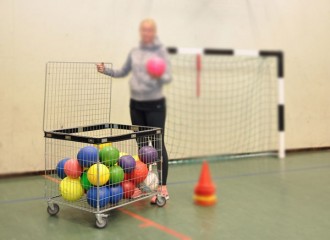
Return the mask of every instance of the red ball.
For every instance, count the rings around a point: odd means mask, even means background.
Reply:
[[[132,181],[136,184],[138,184],[144,181],[148,174],[148,169],[147,165],[140,161],[137,161],[136,164],[136,166],[133,172],[132,173]]]
[[[129,173],[125,173],[124,176],[124,180],[122,181],[129,181],[133,179],[133,172]]]
[[[68,159],[64,165],[64,171],[67,176],[73,178],[77,178],[81,176],[83,170],[79,163],[77,159]]]
[[[135,186],[133,182],[129,181],[125,181],[121,183],[121,185],[123,189],[123,198],[127,199],[132,197],[133,193],[134,195]]]
[[[164,74],[166,68],[166,64],[164,60],[161,58],[157,57],[153,57],[149,59],[146,64],[146,69],[149,74],[153,77],[159,78],[160,77]]]

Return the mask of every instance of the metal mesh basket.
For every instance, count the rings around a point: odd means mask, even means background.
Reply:
[[[111,95],[111,78],[96,71],[95,63],[76,63],[52,62],[47,64],[46,71],[44,121],[45,153],[45,175],[46,179],[45,196],[48,201],[48,212],[52,215],[56,215],[59,210],[58,203],[94,213],[96,217],[96,226],[102,228],[106,226],[108,214],[103,214],[110,210],[157,194],[157,204],[162,207],[167,201],[159,195],[158,180],[162,173],[161,165],[162,157],[161,151],[162,147],[162,130],[158,128],[117,124],[110,123]],[[111,64],[105,64],[110,68]]]

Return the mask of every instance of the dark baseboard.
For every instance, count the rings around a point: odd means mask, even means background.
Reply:
[[[21,177],[32,176],[36,176],[45,175],[45,170],[42,170],[38,171],[25,172],[17,173],[10,173],[0,174],[0,179],[4,179]],[[300,153],[318,151],[323,151],[330,150],[330,146],[326,146],[324,147],[306,148],[288,149],[287,148],[286,153],[290,154],[291,153]],[[50,171],[47,171],[46,174],[50,174]]]
[[[0,174],[0,179],[13,178],[19,177],[34,176],[43,175],[45,174],[45,170],[41,170],[41,171],[22,172],[18,173],[10,173]]]
[[[291,153],[306,152],[319,151],[323,151],[330,150],[330,146],[324,146],[326,147],[322,147],[306,148],[302,148],[292,149],[288,149],[287,148],[286,153]]]

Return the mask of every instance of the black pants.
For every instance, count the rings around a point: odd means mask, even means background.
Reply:
[[[135,125],[155,127],[161,128],[163,129],[162,142],[162,155],[163,159],[162,166],[162,179],[160,179],[160,185],[166,185],[167,181],[168,169],[168,155],[165,147],[164,140],[164,131],[166,116],[166,102],[164,98],[163,99],[152,101],[138,101],[131,99],[130,104],[130,113],[132,124]],[[158,170],[160,169],[160,165],[158,165]],[[143,147],[139,145],[139,140],[138,140],[139,147]]]

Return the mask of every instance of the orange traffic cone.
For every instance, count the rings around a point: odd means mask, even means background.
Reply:
[[[204,161],[202,167],[200,176],[199,181],[195,187],[194,194],[195,192],[194,199],[195,204],[205,206],[210,206],[216,203],[217,200],[215,192],[216,192],[216,188],[213,182],[212,181],[210,172],[208,164],[206,161]]]

